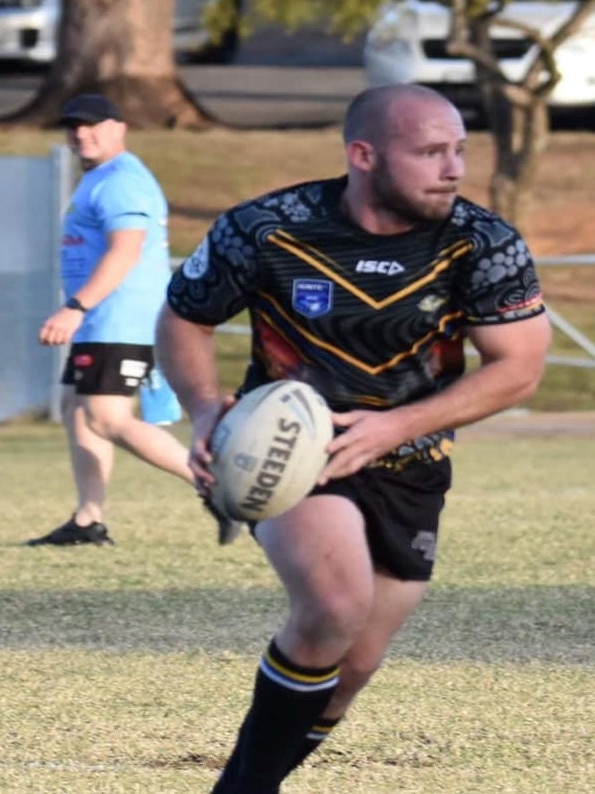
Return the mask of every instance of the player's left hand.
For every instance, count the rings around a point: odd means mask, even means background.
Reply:
[[[75,333],[81,325],[83,318],[83,313],[75,309],[71,309],[66,307],[63,307],[48,318],[40,329],[38,337],[40,344],[49,346],[66,344],[70,342]]]
[[[347,476],[354,473],[370,462],[380,457],[396,447],[401,440],[396,440],[391,432],[390,419],[386,411],[372,411],[359,410],[333,415],[333,423],[340,431],[326,448],[331,457],[317,482],[322,485],[330,480]]]

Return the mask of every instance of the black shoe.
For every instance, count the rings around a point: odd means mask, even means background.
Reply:
[[[244,524],[240,521],[234,520],[230,518],[221,512],[207,499],[202,497],[203,504],[215,519],[218,525],[218,539],[219,545],[226,545],[232,543],[241,533]]]
[[[38,538],[29,540],[24,543],[29,546],[48,545],[66,546],[88,544],[99,545],[114,545],[114,541],[108,535],[107,527],[101,523],[97,522],[92,522],[86,526],[77,525],[74,514],[71,519],[48,534]]]

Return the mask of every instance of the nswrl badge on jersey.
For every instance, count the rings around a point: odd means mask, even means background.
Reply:
[[[329,281],[320,279],[296,279],[293,283],[292,304],[294,309],[305,317],[314,318],[328,313],[332,306],[333,290],[333,283]]]

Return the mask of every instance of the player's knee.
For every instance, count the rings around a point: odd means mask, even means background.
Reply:
[[[363,594],[341,593],[336,592],[318,599],[316,603],[295,611],[294,616],[301,634],[311,642],[316,643],[328,641],[351,642],[364,627],[372,604],[371,597],[367,597]]]
[[[102,438],[116,443],[122,435],[122,418],[116,415],[112,415],[90,411],[87,414],[87,425],[94,433]]]

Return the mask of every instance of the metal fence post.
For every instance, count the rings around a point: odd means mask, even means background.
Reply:
[[[72,153],[66,145],[57,145],[52,147],[50,155],[51,159],[52,182],[54,186],[52,198],[52,255],[51,259],[52,277],[52,288],[53,306],[58,307],[62,299],[60,254],[62,219],[67,209],[73,189],[74,173]],[[51,421],[61,422],[60,398],[61,392],[60,379],[68,351],[67,346],[59,346],[52,349],[52,382],[48,414]]]

